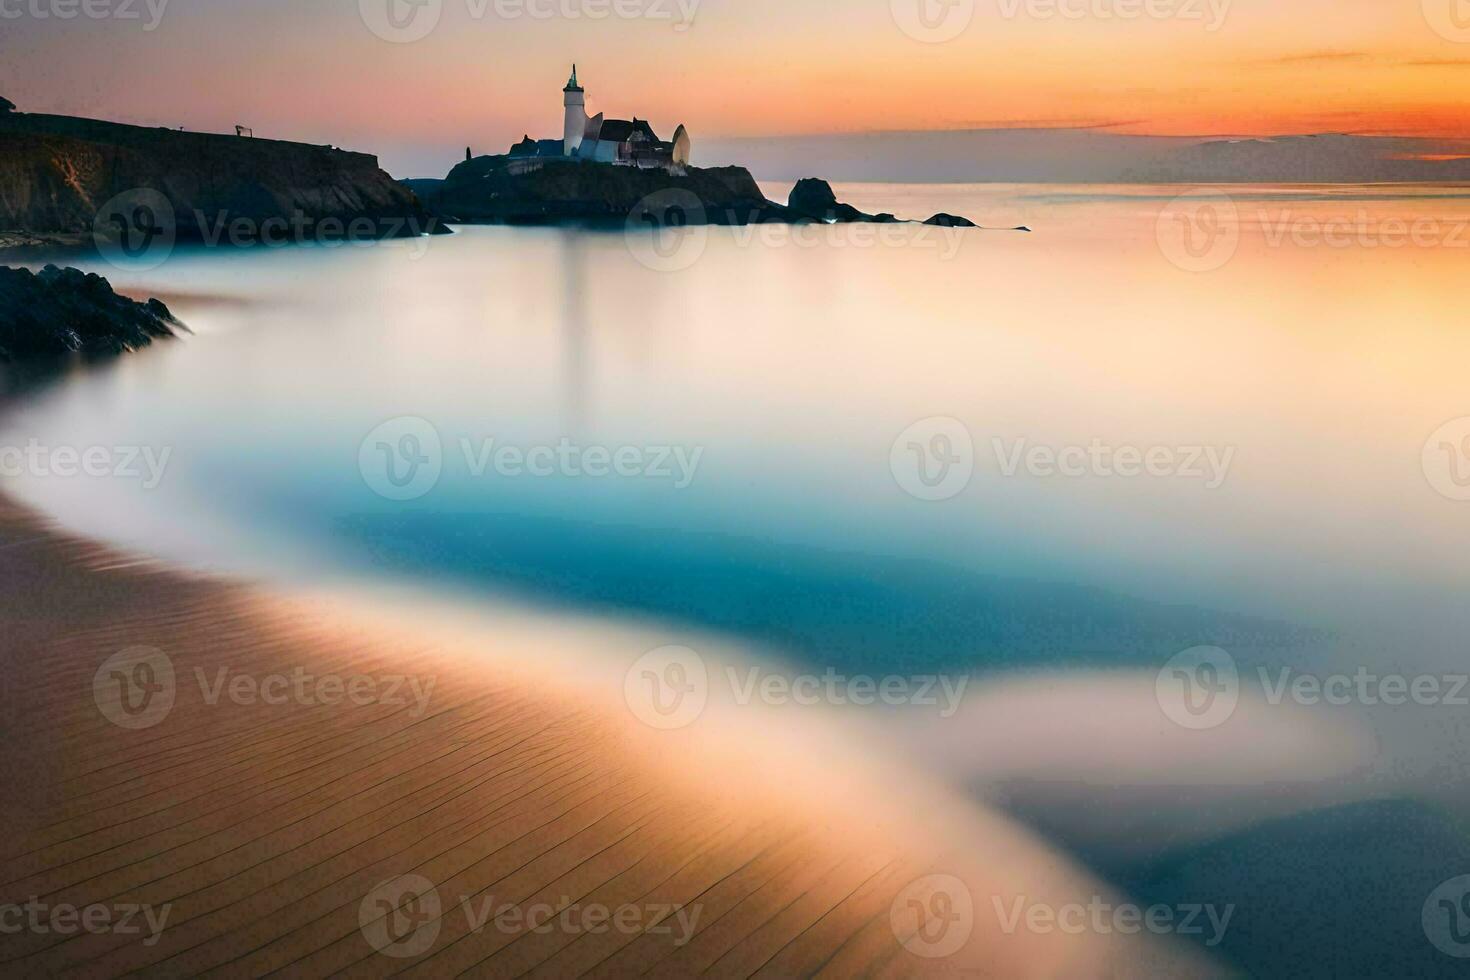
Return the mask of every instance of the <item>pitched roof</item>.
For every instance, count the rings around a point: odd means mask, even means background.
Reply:
[[[658,142],[658,138],[647,121],[635,120],[606,119],[603,123],[597,138],[603,141],[614,142],[628,142],[635,133],[641,134],[645,139]]]

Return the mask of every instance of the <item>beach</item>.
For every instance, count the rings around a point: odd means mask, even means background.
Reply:
[[[640,723],[615,696],[600,702],[575,685],[537,682],[535,669],[495,669],[440,638],[420,640],[240,584],[188,576],[69,537],[15,504],[0,499],[0,547],[8,740],[6,875],[0,906],[36,904],[46,928],[3,936],[1,954],[11,975],[113,976],[145,969],[154,975],[377,974],[588,975],[856,975],[1098,976],[1136,974],[1140,963],[1199,969],[1193,954],[1145,935],[1037,933],[995,914],[1015,896],[1056,905],[1094,901],[1107,889],[1010,823],[899,774],[841,759],[776,762],[755,721],[667,733]],[[98,668],[122,651],[164,651],[177,683],[165,718],[133,716],[124,728]],[[379,953],[367,904],[379,886],[406,874],[432,882],[440,913],[435,926],[420,918],[409,943],[433,936],[422,953]],[[896,923],[911,900],[924,904],[960,880],[969,894],[968,941],[944,957]],[[103,907],[115,929],[83,929],[48,910]],[[357,698],[316,682],[331,677],[365,679]],[[536,908],[556,911],[555,926],[532,928]],[[599,906],[624,917],[600,923],[581,912]]]

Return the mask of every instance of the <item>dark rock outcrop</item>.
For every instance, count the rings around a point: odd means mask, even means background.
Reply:
[[[15,104],[0,96],[0,114],[9,113],[15,111],[16,107]]]
[[[945,213],[939,213],[926,220],[923,224],[944,227],[977,227],[974,223],[966,218]]]
[[[58,358],[77,353],[89,357],[118,354],[148,346],[153,340],[170,338],[185,329],[162,302],[152,298],[145,304],[116,294],[106,279],[71,268],[62,269],[49,264],[40,273],[0,266],[0,363],[11,364]]]
[[[504,156],[483,156],[458,164],[443,181],[421,180],[405,181],[430,208],[448,221],[466,223],[553,224],[562,222],[621,223],[652,207],[682,205],[681,211],[687,223],[736,225],[787,220],[786,210],[767,200],[748,171],[738,167],[690,168],[680,177],[661,171],[558,159],[538,160],[530,164]]]
[[[829,182],[815,178],[803,178],[796,183],[788,197],[788,208],[796,215],[814,221],[844,223],[877,221],[879,217],[864,213],[849,205],[838,202]],[[893,220],[893,215],[885,215],[886,219]]]
[[[798,181],[789,195],[788,209],[801,219],[832,223],[900,223],[892,213],[868,214],[850,205],[837,201],[835,193],[827,181],[815,178],[805,178]],[[942,213],[935,215],[923,223],[927,225],[967,228],[977,227],[971,220],[961,217]]]
[[[114,201],[142,194],[165,205],[152,209],[156,221],[167,223],[179,239],[214,241],[225,240],[276,235],[286,240],[337,237],[398,237],[434,231],[437,222],[412,193],[379,168],[376,157],[317,145],[140,127],[71,117],[0,112],[0,231],[47,235],[90,234],[99,226],[106,228],[116,216],[106,213]]]
[[[602,224],[644,221],[656,225],[675,223],[729,225],[768,223],[899,223],[893,213],[869,214],[837,201],[829,183],[812,177],[798,182],[785,206],[767,200],[752,175],[742,167],[688,168],[684,174],[559,159],[524,160],[503,156],[485,156],[460,163],[443,180],[413,179],[402,183],[448,222],[467,223],[550,224],[568,222]]]

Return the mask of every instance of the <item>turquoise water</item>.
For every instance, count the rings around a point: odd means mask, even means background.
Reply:
[[[1382,797],[1470,814],[1463,761],[1467,711],[1453,704],[1268,704],[1253,682],[1256,670],[1449,676],[1463,671],[1470,502],[1470,347],[1462,301],[1470,202],[1447,189],[1213,188],[1207,221],[1187,188],[840,187],[857,207],[919,217],[943,210],[1032,233],[917,228],[704,229],[682,233],[466,228],[451,237],[361,247],[176,251],[151,270],[90,265],[135,295],[162,295],[196,334],[55,383],[4,417],[0,450],[73,451],[136,463],[88,477],[30,463],[5,476],[5,489],[74,530],[172,563],[256,579],[281,592],[354,590],[425,620],[449,605],[495,617],[505,610],[602,638],[615,697],[632,658],[663,644],[722,645],[781,668],[872,675],[965,674],[972,683],[952,718],[922,708],[861,716],[883,730],[870,744],[1007,809],[1106,869],[1120,869],[1288,814]],[[1203,645],[1227,650],[1240,670],[1239,706],[1228,723],[1207,732],[1171,723],[1161,683],[1175,654]],[[1391,245],[1400,226],[1437,234]],[[1325,244],[1323,229],[1348,230],[1348,244]]]
[[[710,229],[658,251],[618,233],[468,227],[452,237],[367,247],[179,251],[147,272],[95,266],[127,289],[165,295],[198,335],[60,385],[10,422],[10,442],[167,448],[169,465],[160,485],[23,473],[14,491],[85,532],[203,567],[293,581],[387,577],[731,632],[810,662],[911,667],[1150,662],[1197,643],[1266,648],[1317,646],[1333,635],[1448,635],[1461,626],[1463,506],[1434,491],[1419,458],[1430,432],[1469,410],[1457,370],[1467,350],[1453,297],[1466,252],[1444,248],[1325,248],[1271,240],[1270,193],[1237,191],[1245,234],[1229,262],[1204,272],[1179,267],[1159,238],[1159,212],[1179,189],[863,186],[841,189],[856,205],[917,216],[944,209],[1034,233],[917,228]],[[376,427],[400,417],[421,420],[439,441],[437,481],[410,500],[385,499],[365,473],[401,448],[399,430],[363,449]],[[1171,450],[1180,475],[1013,470],[1023,449]],[[926,499],[914,452],[937,451],[933,418],[957,420],[972,442],[969,482],[942,500]],[[494,451],[515,450],[628,452],[628,475],[587,476],[559,462],[543,475],[495,465]],[[1369,193],[1276,190],[1289,220],[1355,217]],[[1451,224],[1470,211],[1453,193],[1427,190],[1372,205]]]

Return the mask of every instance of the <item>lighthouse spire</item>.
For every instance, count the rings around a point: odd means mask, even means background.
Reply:
[[[579,84],[577,76],[577,68],[575,62],[572,67],[571,75],[567,85],[564,91],[571,92],[579,92],[583,90]]]

